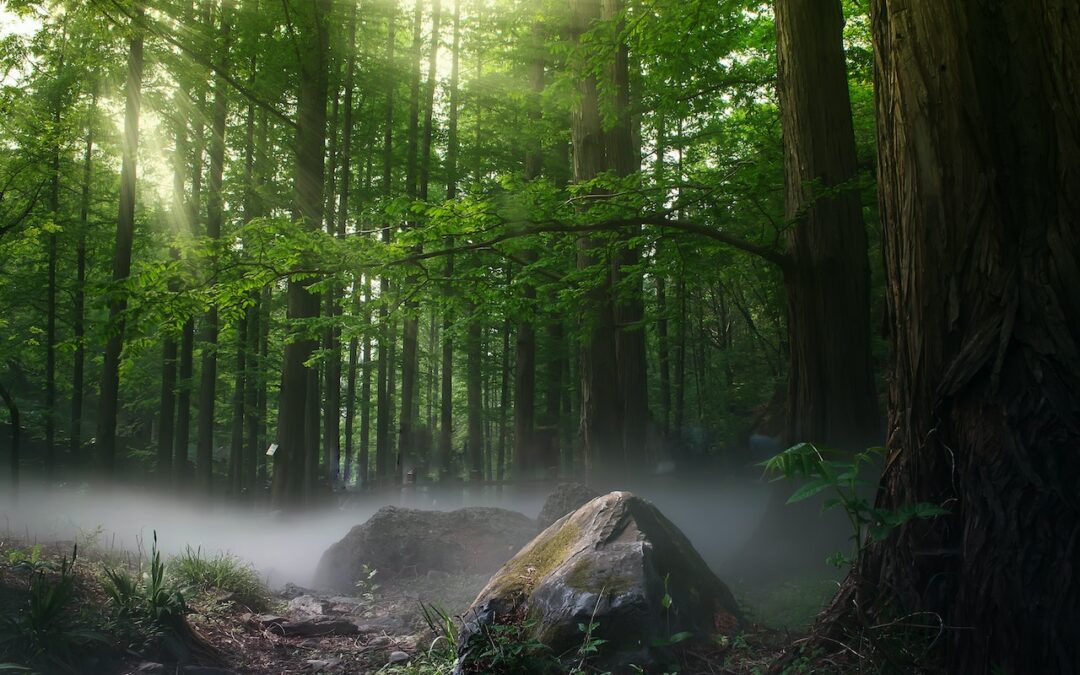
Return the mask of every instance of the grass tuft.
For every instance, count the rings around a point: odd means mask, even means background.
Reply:
[[[176,583],[196,593],[209,593],[216,592],[231,593],[234,601],[244,605],[253,610],[264,610],[268,605],[268,589],[252,565],[231,554],[221,553],[214,555],[204,554],[201,550],[187,547],[185,552],[172,558],[170,562],[170,573]]]

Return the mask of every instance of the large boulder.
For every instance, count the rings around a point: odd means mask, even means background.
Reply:
[[[601,494],[583,484],[579,483],[559,483],[547,498],[537,519],[537,524],[542,531],[565,515],[572,512]]]
[[[388,506],[382,508],[366,522],[353,528],[343,539],[330,546],[322,556],[316,569],[315,584],[320,587],[351,591],[364,574],[364,566],[377,571],[377,581],[427,574],[431,569],[454,573],[489,573],[495,570],[535,535],[535,524],[523,514],[498,508],[470,507],[448,512],[428,511]]]
[[[491,636],[513,634],[520,641],[536,640],[550,648],[548,653],[576,662],[582,660],[581,647],[587,643],[583,625],[591,638],[607,640],[590,659],[591,667],[625,673],[633,665],[649,669],[662,666],[671,658],[673,645],[705,640],[718,633],[732,633],[742,620],[731,591],[716,577],[683,534],[651,504],[627,492],[614,492],[594,499],[548,527],[495,573],[464,616],[465,621],[458,638],[458,672],[489,672],[493,667],[484,661]]]

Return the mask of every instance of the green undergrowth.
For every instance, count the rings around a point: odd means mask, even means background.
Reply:
[[[189,593],[210,594],[227,594],[232,601],[245,606],[254,611],[265,610],[269,604],[269,592],[266,585],[252,565],[229,553],[207,554],[200,549],[194,549],[187,547],[183,553],[169,559],[169,576],[178,586],[188,589]]]

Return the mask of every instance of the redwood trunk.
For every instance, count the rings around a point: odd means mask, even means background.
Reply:
[[[888,458],[878,503],[888,507],[922,501],[945,505],[951,515],[907,527],[866,555],[860,571],[901,611],[936,612],[948,628],[944,638],[951,672],[1067,673],[1080,670],[1076,625],[1080,625],[1080,578],[1077,574],[1077,486],[1080,478],[1080,208],[1080,7],[1056,0],[1013,0],[989,4],[953,0],[910,2],[874,0],[873,18],[876,64],[880,193],[894,361],[890,386]]]

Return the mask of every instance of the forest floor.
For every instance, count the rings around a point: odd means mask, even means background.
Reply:
[[[447,639],[439,639],[424,615],[423,607],[436,608],[450,617],[463,613],[486,581],[486,576],[436,574],[380,585],[376,577],[354,597],[332,596],[289,585],[271,593],[256,607],[247,606],[232,593],[208,588],[186,588],[187,622],[221,657],[215,668],[177,667],[167,650],[150,651],[116,639],[117,622],[104,589],[105,570],[125,566],[132,571],[146,569],[144,557],[81,550],[72,574],[73,594],[48,638],[44,664],[52,657],[79,664],[35,669],[48,672],[117,673],[241,673],[264,674],[303,673],[384,673],[388,675],[415,675],[452,672],[453,658]],[[752,623],[741,633],[717,645],[684,653],[682,673],[750,674],[763,672],[782,650],[796,639],[830,592],[829,584],[820,580],[789,583],[765,590],[734,586]],[[27,547],[9,539],[0,543],[0,617],[27,619],[27,608],[34,602],[31,589],[35,575],[55,587],[62,559],[71,555],[72,543]],[[11,624],[0,623],[0,671],[5,660],[2,641]],[[99,637],[88,641],[79,636],[88,629]]]

